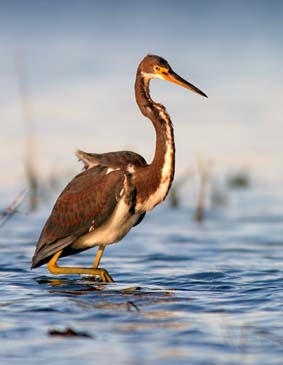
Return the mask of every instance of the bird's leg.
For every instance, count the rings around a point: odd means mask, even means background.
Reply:
[[[104,251],[105,247],[104,245],[99,245],[99,247],[94,261],[93,264],[94,269],[101,270],[103,271],[103,276],[102,274],[101,278],[103,281],[110,282],[114,282],[114,281],[110,275],[107,271],[108,270],[103,269],[99,269],[98,267],[102,256]],[[103,280],[102,276],[105,278]]]
[[[104,245],[99,245],[99,246],[96,257],[93,263],[93,267],[95,268],[99,268],[98,267],[99,264],[104,251],[105,247]]]
[[[114,282],[110,275],[108,273],[105,269],[94,268],[90,268],[68,267],[61,267],[57,265],[57,261],[61,255],[63,251],[64,250],[60,250],[54,255],[48,263],[48,269],[51,273],[56,275],[59,274],[86,274],[88,275],[99,276],[102,282],[106,282],[110,283]],[[101,257],[103,250],[100,256]],[[98,263],[100,259],[101,258],[99,258]]]

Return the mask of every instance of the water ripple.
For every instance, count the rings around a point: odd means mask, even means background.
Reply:
[[[266,216],[251,212],[242,217],[238,214],[209,215],[209,219],[200,226],[189,219],[188,210],[172,211],[165,206],[156,210],[144,223],[133,230],[122,242],[107,249],[101,264],[116,278],[116,283],[108,285],[96,282],[87,277],[51,276],[44,267],[30,272],[29,267],[34,245],[44,219],[42,212],[32,217],[20,217],[17,228],[17,216],[13,221],[13,228],[7,224],[1,232],[0,243],[0,281],[1,285],[0,316],[1,362],[11,365],[49,363],[75,365],[82,361],[86,365],[96,362],[102,364],[156,364],[181,365],[190,363],[199,365],[228,364],[281,365],[283,345],[283,283],[282,250],[283,242],[282,213]],[[87,333],[93,338],[62,338],[49,337],[48,332],[53,329],[63,331],[67,328]],[[95,255],[95,249],[67,259],[68,264],[89,266]]]

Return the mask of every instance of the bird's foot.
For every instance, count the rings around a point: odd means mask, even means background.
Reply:
[[[110,275],[105,269],[101,268],[88,268],[72,267],[58,266],[55,260],[51,259],[49,263],[48,264],[48,268],[51,273],[56,275],[65,274],[77,274],[84,275],[97,276],[99,277],[101,282],[109,283],[113,283],[114,281]]]
[[[100,281],[103,282],[109,283],[113,283],[114,281],[110,274],[109,275],[108,271],[102,268],[98,269],[95,269],[101,272],[99,273],[101,274],[96,274],[100,277]]]

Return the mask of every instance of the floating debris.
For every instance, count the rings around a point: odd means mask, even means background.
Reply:
[[[132,311],[131,308],[133,308],[138,312],[140,312],[140,310],[138,306],[133,302],[132,301],[128,301],[127,304],[127,309],[128,311]]]
[[[141,289],[141,287],[137,286],[135,287],[131,287],[121,290],[121,294],[126,294],[130,293],[130,294],[135,292],[138,291],[138,293]]]
[[[48,331],[48,335],[51,336],[69,337],[80,337],[89,338],[93,338],[94,337],[85,332],[80,332],[76,331],[71,328],[66,328],[66,329],[61,331],[61,330],[52,329]]]

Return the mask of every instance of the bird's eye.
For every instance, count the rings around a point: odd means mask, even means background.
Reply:
[[[156,66],[154,67],[155,71],[160,71],[160,67]]]

